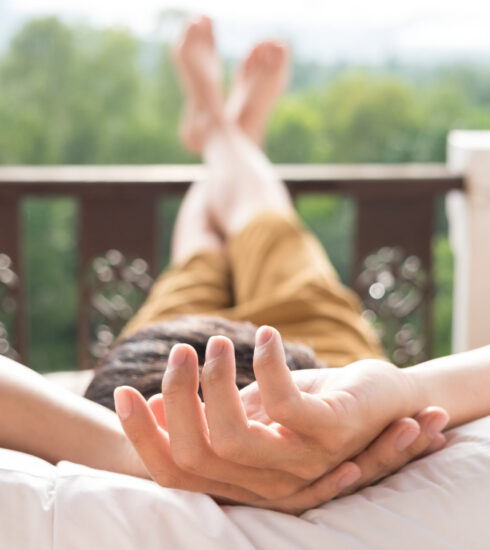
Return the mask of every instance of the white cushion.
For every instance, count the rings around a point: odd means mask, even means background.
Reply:
[[[275,512],[244,507],[217,506],[212,499],[204,495],[160,488],[152,482],[96,470],[66,462],[53,466],[37,458],[7,450],[0,450],[0,548],[20,550],[96,549],[113,550],[156,550],[181,548],[222,550],[279,549],[385,550],[402,549],[487,550],[490,546],[490,416],[448,432],[449,442],[444,450],[408,465],[398,473],[354,495],[330,502],[298,518]]]

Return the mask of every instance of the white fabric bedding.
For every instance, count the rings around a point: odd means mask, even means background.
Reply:
[[[449,432],[449,444],[444,450],[408,465],[400,472],[354,495],[328,503],[297,518],[279,513],[244,507],[219,507],[208,496],[181,491],[163,489],[151,482],[100,471],[65,462],[53,466],[35,457],[0,449],[0,550],[161,550],[185,548],[203,550],[295,549],[364,550],[463,550],[488,550],[490,546],[490,416]]]

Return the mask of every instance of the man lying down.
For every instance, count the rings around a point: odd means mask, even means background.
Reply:
[[[211,21],[204,17],[188,24],[174,55],[186,102],[181,134],[185,147],[202,156],[208,171],[208,180],[193,184],[183,200],[174,230],[171,267],[159,278],[142,308],[130,322],[106,359],[99,365],[84,398],[63,391],[30,370],[0,357],[0,446],[33,454],[55,463],[62,459],[102,469],[153,479],[162,486],[206,493],[223,503],[241,503],[297,514],[380,479],[422,454],[433,452],[444,446],[442,430],[490,414],[490,347],[436,360],[401,370],[387,362],[372,330],[361,317],[358,298],[341,284],[319,242],[300,224],[286,188],[260,149],[268,113],[285,84],[288,67],[287,47],[275,41],[256,45],[240,67],[226,104],[222,93],[221,68],[215,49]]]

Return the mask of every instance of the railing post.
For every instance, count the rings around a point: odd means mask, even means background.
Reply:
[[[452,131],[448,139],[448,164],[450,169],[464,173],[466,181],[466,194],[454,190],[448,195],[447,206],[450,223],[450,234],[455,260],[455,275],[453,321],[453,351],[458,352],[482,346],[490,343],[490,165],[490,131]]]
[[[434,195],[428,191],[411,196],[400,197],[388,192],[384,195],[364,196],[359,197],[358,204],[355,259],[353,285],[359,292],[357,276],[364,270],[363,264],[367,257],[383,247],[396,247],[403,251],[405,258],[416,257],[425,278],[424,285],[416,291],[421,293],[417,309],[421,316],[421,339],[420,344],[424,351],[422,358],[431,356],[432,340],[432,307],[433,295],[432,258],[432,243],[434,208]]]
[[[95,259],[110,250],[115,250],[124,257],[137,257],[147,261],[151,275],[155,274],[158,254],[157,243],[156,198],[153,194],[149,196],[140,193],[136,185],[131,192],[121,193],[115,191],[105,196],[101,193],[95,196],[83,197],[80,202],[79,243],[79,294],[80,298],[78,332],[78,368],[90,368],[89,347],[91,342],[90,327],[94,296],[90,294],[89,273]]]

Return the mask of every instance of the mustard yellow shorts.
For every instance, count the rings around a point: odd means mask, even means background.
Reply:
[[[357,360],[367,358],[384,358],[384,354],[373,330],[362,317],[359,300],[353,292],[342,285],[323,248],[317,239],[303,227],[299,220],[273,211],[268,211],[260,214],[237,235],[229,239],[225,256],[209,251],[199,252],[182,264],[168,269],[158,278],[144,304],[122,332],[122,337],[133,334],[150,323],[185,314],[197,314],[216,315],[236,321],[249,321],[257,325],[267,324],[278,329],[285,340],[306,344],[314,350],[318,359],[330,367],[340,367]]]

